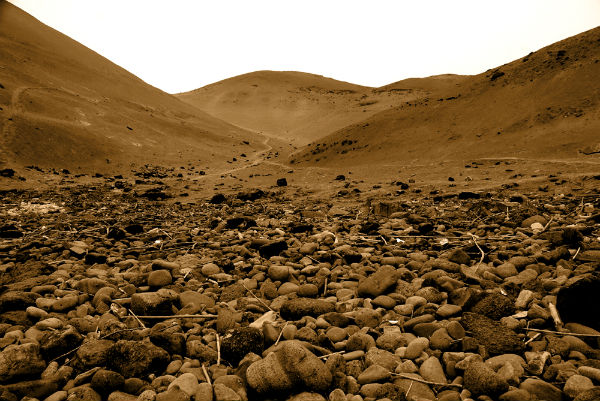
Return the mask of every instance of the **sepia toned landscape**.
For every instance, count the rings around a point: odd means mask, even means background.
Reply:
[[[376,88],[297,71],[254,71],[186,92],[169,95],[5,1],[0,1],[0,364],[0,400],[221,401],[276,400],[305,401],[455,401],[600,400],[600,154],[600,26],[474,75],[444,75],[406,79]]]

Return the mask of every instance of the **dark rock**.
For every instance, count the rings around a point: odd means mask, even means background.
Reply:
[[[374,221],[369,221],[364,223],[363,223],[360,228],[360,232],[368,235],[372,235],[377,233],[380,228],[380,224],[378,222]]]
[[[51,360],[70,351],[80,345],[83,340],[83,336],[78,333],[76,329],[72,327],[68,327],[66,330],[58,331],[52,331],[46,332],[40,341],[40,349],[41,353],[46,360]]]
[[[397,270],[392,266],[384,265],[368,277],[360,282],[358,286],[358,296],[374,297],[373,298],[383,294],[396,284],[399,277]]]
[[[464,250],[460,249],[453,249],[448,255],[448,260],[455,263],[459,264],[470,265],[470,258],[469,256]]]
[[[107,259],[107,256],[103,254],[95,252],[90,252],[85,255],[85,260],[86,264],[92,265],[95,264],[102,264],[106,263]]]
[[[247,382],[258,394],[289,392],[295,389],[307,391],[324,391],[329,387],[332,381],[332,376],[330,371],[320,359],[296,341],[282,341],[275,351],[270,353],[265,358],[251,364],[246,373]]]
[[[262,331],[256,328],[248,327],[244,327],[240,328],[234,329],[222,338],[221,346],[221,350],[223,358],[235,366],[250,352],[260,355],[264,349],[264,339]]]
[[[170,354],[174,354],[183,356],[185,353],[186,339],[184,334],[180,330],[178,326],[171,326],[164,323],[158,323],[151,328],[150,335],[150,339],[153,344],[162,348]]]
[[[136,235],[140,234],[144,232],[144,228],[142,224],[135,223],[127,225],[124,229],[127,232],[132,235]]]
[[[148,292],[144,293],[137,293],[132,295],[131,300],[131,308],[133,312],[138,315],[170,315],[173,313],[172,308],[173,301],[170,297],[165,297],[156,292]]]
[[[340,313],[336,312],[328,312],[330,313],[326,313],[321,316],[323,318],[329,323],[333,326],[338,327],[343,327],[347,326],[350,322],[350,319],[346,316]]]
[[[573,401],[595,401],[600,400],[600,386],[596,386],[588,390],[586,390],[580,393],[575,397]]]
[[[479,199],[481,198],[481,194],[473,192],[467,191],[461,191],[458,195],[458,199],[462,200],[473,199]]]
[[[3,177],[11,178],[12,177],[15,175],[15,170],[14,170],[10,168],[0,169],[0,176]]]
[[[323,314],[335,311],[335,305],[332,303],[321,299],[303,298],[297,298],[291,300],[285,301],[280,310],[281,315],[284,319],[293,320],[297,320],[305,316],[311,316],[316,317]]]
[[[225,195],[219,193],[214,195],[213,195],[211,199],[210,198],[209,203],[214,204],[221,204],[226,201],[226,199]]]
[[[495,320],[498,320],[503,317],[511,315],[515,313],[515,307],[513,302],[506,296],[494,292],[487,295],[471,308],[471,312],[483,315]]]
[[[110,368],[126,377],[137,377],[144,376],[151,373],[161,373],[165,368],[170,360],[169,355],[165,350],[150,343],[151,342],[120,340],[113,345],[109,351],[107,361]]]
[[[276,185],[279,187],[287,186],[288,185],[287,180],[286,178],[279,178],[278,180],[277,178]]]
[[[497,354],[516,353],[521,353],[524,349],[524,345],[517,333],[497,321],[476,313],[467,312],[462,315],[461,325],[468,331],[472,332],[476,340],[482,345],[486,347],[487,352],[493,355]]]
[[[143,380],[139,378],[131,377],[133,378],[129,378],[125,379],[123,386],[123,391],[129,394],[139,394],[148,383]]]
[[[16,400],[25,399],[24,397],[32,397],[40,400],[45,399],[52,394],[60,390],[61,384],[54,380],[50,379],[37,379],[35,380],[25,381],[9,384],[4,386],[0,386],[0,398],[3,394],[2,389],[14,395]]]
[[[561,259],[568,260],[571,258],[568,248],[566,246],[562,246],[549,252],[545,252],[537,256],[537,261],[549,265],[553,265]]]
[[[111,227],[108,232],[107,237],[118,241],[123,239],[127,237],[127,232],[119,227]]]
[[[508,383],[490,367],[486,364],[482,362],[472,362],[465,371],[464,376],[464,386],[475,395],[481,395],[496,396],[507,391],[509,387]]]
[[[299,233],[310,232],[314,229],[314,225],[313,224],[305,223],[293,223],[288,226],[288,228],[289,232],[295,234]]]
[[[578,278],[566,286],[561,288],[558,293],[556,306],[562,320],[566,323],[579,323],[592,328],[596,330],[600,330],[600,311],[596,308],[586,308],[585,305],[596,305],[600,304],[600,278],[588,274]]]
[[[18,229],[15,225],[11,224],[7,224],[9,225],[4,225],[0,227],[0,238],[12,239],[16,238],[20,238],[24,235],[22,231]]]
[[[186,344],[186,353],[187,357],[200,360],[202,362],[207,362],[211,363],[217,361],[217,351],[214,349],[204,344],[199,340],[189,340]]]
[[[106,396],[114,391],[119,390],[123,387],[125,379],[122,375],[116,372],[110,370],[102,369],[94,374],[91,380],[91,387],[95,390],[102,395]]]
[[[234,217],[227,219],[226,223],[226,227],[229,229],[234,229],[239,228],[246,229],[251,227],[255,227],[257,225],[255,220],[249,217],[245,216],[237,216],[239,217]]]
[[[0,313],[3,313],[7,311],[22,310],[26,309],[29,306],[35,306],[35,300],[41,295],[34,293],[30,292],[14,291],[9,291],[4,293],[0,297]]]
[[[263,258],[268,259],[274,256],[278,256],[282,252],[288,249],[287,241],[281,240],[279,241],[272,241],[259,247],[259,253]]]
[[[148,199],[154,201],[159,201],[165,200],[172,197],[168,194],[162,189],[160,188],[150,188],[141,194],[140,196]]]
[[[81,385],[68,390],[68,401],[102,401],[101,395],[91,387],[87,385]]]
[[[244,201],[254,201],[261,198],[265,196],[266,194],[265,192],[259,189],[254,189],[252,190],[244,191],[237,194],[237,198]]]
[[[0,383],[4,383],[26,378],[34,377],[40,373],[45,369],[46,365],[40,354],[38,344],[28,343],[21,345],[10,345],[0,352]]]
[[[77,351],[75,364],[80,370],[84,370],[98,366],[103,366],[107,364],[109,352],[115,342],[107,339],[98,340],[96,339],[91,339],[84,342]]]

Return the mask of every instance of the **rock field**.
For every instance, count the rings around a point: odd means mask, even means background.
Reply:
[[[577,401],[600,400],[600,280],[596,271],[600,263],[600,202],[596,195],[521,193],[506,189],[432,196],[412,193],[385,202],[349,196],[313,199],[284,187],[219,194],[200,201],[171,199],[163,190],[139,192],[116,181],[91,186],[82,185],[54,191],[17,190],[0,192],[0,400],[93,401],[227,401],[272,400],[308,401],[427,400]]]

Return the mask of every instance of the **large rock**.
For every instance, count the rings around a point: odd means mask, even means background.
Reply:
[[[332,376],[329,370],[321,360],[296,341],[283,341],[275,351],[268,354],[265,358],[250,365],[246,373],[247,382],[255,391],[261,394],[269,393],[286,392],[296,389],[319,391],[324,391],[331,385]]]
[[[5,348],[0,354],[0,384],[38,375],[45,369],[46,364],[41,355],[38,344],[28,343],[21,345],[11,345]]]
[[[292,320],[298,320],[305,316],[311,316],[316,317],[325,313],[334,312],[335,308],[334,304],[325,300],[308,298],[296,298],[284,302],[280,309],[281,316],[285,319]]]
[[[565,323],[573,322],[574,323],[579,323],[592,328],[596,330],[600,330],[600,311],[596,308],[586,308],[585,305],[596,305],[600,303],[600,278],[590,275],[586,275],[579,278],[575,279],[566,286],[560,289],[557,296],[557,302],[556,306],[560,316]]]
[[[28,306],[32,306],[36,304],[35,301],[40,295],[35,293],[30,292],[12,291],[8,291],[0,296],[0,313],[12,310],[25,310]]]
[[[21,381],[3,386],[0,386],[0,396],[2,393],[3,389],[17,397],[16,399],[28,399],[26,397],[31,397],[35,399],[43,400],[47,397],[57,392],[64,385],[52,379],[35,379],[37,380]],[[1,399],[11,399],[9,398],[0,398]]]
[[[126,377],[138,377],[146,375],[150,373],[162,372],[166,367],[170,359],[168,353],[163,349],[149,342],[139,341],[120,340],[111,347],[108,356],[108,365],[115,371],[120,373]]]
[[[471,362],[468,366],[464,374],[464,386],[475,395],[487,395],[491,396],[500,394],[507,391],[509,387],[508,383],[488,365],[482,362]]]
[[[131,300],[131,308],[134,313],[138,315],[173,315],[172,306],[172,297],[163,296],[157,292],[147,292],[145,293],[137,293],[132,295]]]
[[[105,366],[108,360],[108,355],[110,350],[114,344],[112,340],[104,339],[100,340],[96,339],[92,339],[84,342],[76,353],[76,365],[83,370],[84,370],[98,366]]]
[[[562,391],[557,387],[540,379],[534,378],[528,378],[520,384],[520,389],[526,390],[534,399],[548,401],[563,401],[563,396]]]
[[[40,341],[40,349],[42,354],[46,360],[50,360],[66,353],[74,349],[83,342],[83,337],[71,325],[64,330],[60,331],[50,331],[46,332]]]
[[[524,347],[523,343],[515,331],[512,330],[500,323],[485,316],[475,313],[465,312],[462,317],[461,323],[464,328],[472,333],[478,343],[485,346],[487,351],[491,354],[519,353],[523,351]]]
[[[100,394],[105,396],[116,390],[120,390],[123,386],[124,382],[124,377],[120,374],[116,372],[109,370],[103,369],[99,369],[93,376],[91,380],[91,387],[95,390]]]
[[[513,302],[507,297],[498,293],[490,293],[474,305],[471,312],[483,315],[495,320],[498,320],[503,317],[511,315],[515,313],[515,307]]]
[[[360,282],[358,286],[358,296],[369,297],[374,298],[385,293],[388,290],[395,285],[399,275],[396,269],[392,266],[388,265],[384,265],[368,277]]]
[[[223,358],[229,362],[234,366],[250,352],[260,355],[264,349],[264,341],[263,332],[257,328],[247,327],[242,327],[233,330],[225,336],[223,338],[221,344],[221,350]]]

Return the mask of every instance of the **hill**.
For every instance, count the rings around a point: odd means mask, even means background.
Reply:
[[[85,169],[120,171],[135,165],[154,163],[177,165],[193,162],[198,165],[224,164],[227,159],[262,147],[261,140],[251,138],[251,134],[200,111],[172,96],[153,87],[84,46],[47,26],[6,1],[0,2],[0,168],[32,165],[50,168]]]
[[[328,135],[348,125],[359,121],[399,103],[417,98],[423,95],[423,90],[391,87],[378,89],[347,83],[318,75],[291,71],[258,71],[227,79],[190,92],[178,94],[178,98],[212,115],[241,127],[255,131],[299,145],[304,145],[312,141]]]
[[[343,128],[325,138],[314,142],[292,155],[291,160],[298,165],[404,164],[408,162],[467,161],[478,158],[515,158],[558,159],[589,158],[600,149],[598,134],[600,126],[600,51],[600,27],[553,44],[507,64],[470,77],[443,76],[401,81],[386,87],[422,89],[431,93],[427,96],[378,113],[362,121]]]

